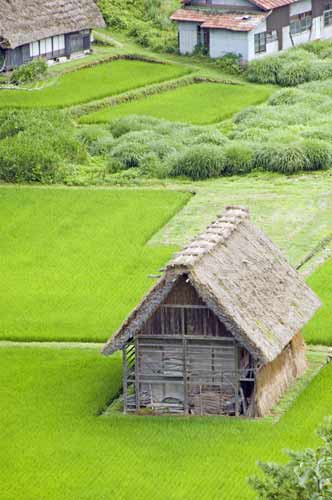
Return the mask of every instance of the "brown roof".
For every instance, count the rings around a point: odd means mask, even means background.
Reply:
[[[247,210],[242,207],[227,207],[225,213],[214,222],[169,263],[164,274],[131,314],[114,336],[105,345],[103,352],[108,355],[119,349],[140,330],[170,292],[178,278],[185,274],[201,298],[243,345],[258,359],[265,363],[269,362],[276,358],[293,337],[308,321],[320,305],[320,301],[299,275],[287,262],[279,250],[266,235],[251,223]]]
[[[200,10],[188,9],[179,9],[171,15],[171,20],[176,21],[199,22],[202,28],[221,29],[236,31],[248,32],[256,28],[268,15],[264,13],[236,13],[222,12],[217,14]]]
[[[249,0],[251,3],[264,10],[267,11],[271,10],[294,3],[299,0]]]
[[[248,0],[249,2],[263,10],[270,10],[287,5],[297,2],[299,0]],[[192,0],[181,0],[181,3],[185,5],[190,5]],[[214,5],[213,8],[215,9],[219,7],[220,6]],[[225,7],[224,5],[223,8]]]
[[[0,46],[7,48],[12,48],[48,37],[91,28],[105,26],[104,21],[94,0],[0,0]]]

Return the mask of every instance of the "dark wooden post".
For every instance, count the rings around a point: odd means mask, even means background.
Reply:
[[[125,345],[122,350],[123,364],[123,391],[124,409],[124,413],[127,413],[127,407],[128,387],[128,373],[127,352],[127,346]]]

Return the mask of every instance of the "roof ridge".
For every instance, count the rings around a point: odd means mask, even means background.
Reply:
[[[250,218],[249,210],[245,207],[238,205],[230,205],[225,207],[224,213],[217,215],[216,219],[211,223],[207,227],[204,231],[194,238],[178,253],[174,257],[167,266],[166,269],[172,269],[175,267],[183,266],[191,267],[197,264],[205,255],[213,250],[219,245],[225,243],[238,228],[243,221]]]

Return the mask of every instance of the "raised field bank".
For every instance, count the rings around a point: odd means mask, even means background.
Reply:
[[[331,484],[318,480],[318,453],[307,452],[298,475],[275,486],[271,477],[265,480],[256,462],[288,463],[284,448],[299,451],[322,446],[315,431],[332,412],[331,380],[332,328],[332,76],[331,7],[321,0],[282,1],[279,8],[270,0],[241,1],[236,8],[213,0],[207,5],[175,0],[72,0],[66,7],[58,0],[28,0],[23,7],[18,0],[3,2],[0,20],[0,461],[0,500],[146,499],[169,500],[270,500],[331,498]],[[331,455],[327,452],[323,475],[329,477]]]

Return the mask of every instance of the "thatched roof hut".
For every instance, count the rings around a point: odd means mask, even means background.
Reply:
[[[102,17],[96,4],[93,0],[70,0],[66,1],[62,0],[0,0],[0,37],[1,43],[4,47],[14,49],[19,46],[42,39],[57,35],[104,26],[105,25]]]
[[[22,57],[19,57],[19,51],[11,54],[15,59],[12,66],[20,64],[37,55],[37,47],[31,44],[44,40],[51,40],[48,45],[49,50],[45,52],[39,50],[38,56],[46,56],[52,52],[55,56],[68,55],[70,48],[62,54],[62,39],[56,39],[56,47],[52,49],[52,41],[54,37],[64,36],[68,34],[90,31],[93,27],[105,27],[104,21],[94,0],[20,0],[0,0],[0,47],[3,51],[8,50],[14,51],[19,48],[26,47]]]
[[[198,384],[197,372],[192,367],[197,361],[194,354],[198,352],[202,362],[203,351],[198,349],[197,342],[207,341],[211,349],[220,349],[213,356],[219,356],[221,373],[227,364],[227,372],[232,371],[232,386],[236,385],[235,402],[238,398],[241,379],[249,381],[249,371],[252,378],[251,397],[242,402],[242,408],[251,406],[250,413],[257,415],[266,413],[293,379],[305,370],[304,344],[300,331],[320,305],[320,301],[299,275],[288,263],[280,251],[261,230],[251,223],[247,209],[230,205],[223,214],[176,256],[167,266],[163,275],[102,350],[107,356],[122,348],[125,355],[129,346],[136,348],[135,375],[145,382],[136,383],[136,410],[145,404],[140,399],[140,394],[147,391],[146,373],[147,365],[146,360],[138,363],[138,357],[142,358],[145,338],[158,339],[163,351],[162,338],[177,341],[182,337],[182,344],[189,343],[181,352],[181,378],[184,385],[188,385],[188,376],[195,375],[190,387],[185,388],[184,410],[195,413],[194,394],[205,385],[209,393],[213,393],[212,387],[217,376],[214,364],[213,375],[206,377],[206,372],[211,370],[211,358],[207,361]],[[223,344],[218,344],[218,339],[224,341],[232,339],[232,351],[228,350],[227,360],[224,356]],[[183,365],[190,357],[191,367]],[[153,391],[150,386],[151,399],[157,399],[153,395]],[[222,393],[223,381],[217,392]],[[155,360],[155,367],[160,373],[160,368]],[[237,401],[237,413],[241,412]],[[182,321],[182,328],[177,325]],[[214,326],[209,327],[211,320]]]

